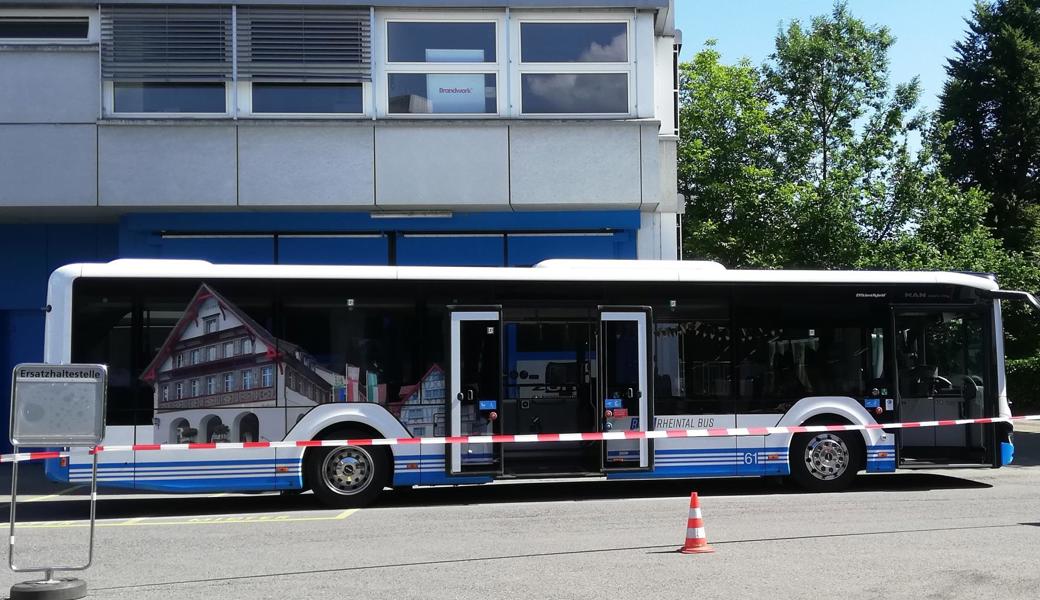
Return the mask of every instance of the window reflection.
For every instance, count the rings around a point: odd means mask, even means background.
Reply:
[[[389,113],[427,114],[458,114],[491,113],[497,112],[496,76],[492,74],[474,73],[441,73],[429,74],[393,73],[388,75],[389,89]]]
[[[628,35],[626,23],[532,23],[521,23],[521,57],[523,62],[628,62]]]
[[[393,62],[479,62],[492,63],[496,62],[496,24],[491,22],[387,22],[388,48],[388,61]]]
[[[158,112],[181,113],[226,113],[226,102],[225,85],[221,83],[114,83],[114,111],[121,113],[143,113]]]
[[[523,113],[629,113],[628,82],[628,75],[624,73],[560,73],[556,74],[530,73],[521,76]]]
[[[363,113],[362,84],[313,84],[291,83],[254,83],[252,87],[252,109],[254,113]]]

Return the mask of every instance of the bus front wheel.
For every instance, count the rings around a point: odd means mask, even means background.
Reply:
[[[309,486],[322,503],[335,508],[359,508],[373,503],[391,479],[392,460],[388,448],[377,446],[341,446],[337,447],[322,447],[309,449],[305,461],[306,478]],[[354,429],[335,430],[319,437],[327,439],[368,438],[370,433]]]
[[[789,453],[792,479],[806,490],[817,492],[832,492],[844,490],[850,486],[856,474],[865,465],[865,448],[861,436],[855,432],[798,433],[793,437]]]

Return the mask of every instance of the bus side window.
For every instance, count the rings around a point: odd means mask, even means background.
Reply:
[[[733,413],[730,403],[731,332],[727,323],[691,320],[670,321],[656,321],[654,332],[654,399],[655,413],[659,415],[710,414]]]

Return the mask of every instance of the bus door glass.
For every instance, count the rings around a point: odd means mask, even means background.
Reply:
[[[501,432],[502,400],[502,371],[501,314],[499,310],[484,310],[462,311],[456,310],[451,313],[451,327],[450,418],[450,435],[493,435]],[[450,473],[502,473],[501,445],[488,443],[452,444],[448,449]]]
[[[649,308],[601,308],[600,349],[599,403],[602,432],[648,431],[651,412],[649,404],[651,396],[649,387],[648,330],[650,312]],[[645,439],[608,440],[603,445],[603,471],[652,469],[652,443]]]
[[[987,376],[987,329],[979,311],[947,309],[898,309],[895,318],[895,357],[898,371],[899,417],[900,421],[926,421],[977,418],[989,415],[992,399],[987,398],[985,380]],[[918,458],[962,457],[965,450],[980,450],[985,446],[983,426],[950,426],[901,429],[899,433],[904,456]]]

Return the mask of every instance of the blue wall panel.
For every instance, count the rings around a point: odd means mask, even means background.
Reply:
[[[4,268],[0,270],[0,378],[0,398],[10,398],[10,378],[8,374],[15,364],[22,362],[37,362],[43,359],[43,342],[47,279],[54,269],[69,263],[107,261],[115,258],[117,226],[113,224],[1,224],[0,229],[0,255],[5,257]],[[0,426],[7,432],[10,411],[5,406],[0,412]],[[0,445],[5,451],[10,448],[5,434]]]
[[[344,265],[387,265],[389,260],[388,237],[381,235],[370,236],[280,236],[278,240],[277,260],[279,264]]]
[[[162,239],[159,254],[160,258],[187,259],[196,259],[225,264],[273,264],[275,255],[273,236],[242,237],[179,237]]]
[[[561,234],[551,235],[536,235],[532,234],[510,235],[508,239],[508,266],[531,266],[543,260],[555,258],[622,259],[636,259],[635,244],[628,244],[628,234],[623,232],[617,233],[574,235]]]
[[[500,235],[444,236],[400,235],[397,241],[397,264],[411,266],[503,266],[505,259],[504,237]]]
[[[218,213],[154,213],[125,215],[113,224],[69,224],[35,223],[0,224],[0,255],[5,259],[0,274],[0,369],[0,397],[9,397],[9,378],[6,374],[15,363],[42,359],[45,288],[50,271],[65,264],[79,262],[104,262],[117,258],[184,258],[209,260],[216,263],[375,264],[426,265],[479,266],[528,265],[547,258],[635,258],[640,216],[638,211],[610,211],[453,213],[443,218],[380,218],[369,213],[327,212],[234,212]],[[610,232],[606,235],[582,235],[575,232]],[[7,409],[2,407],[0,420],[7,421]],[[335,234],[361,234],[341,237]]]

